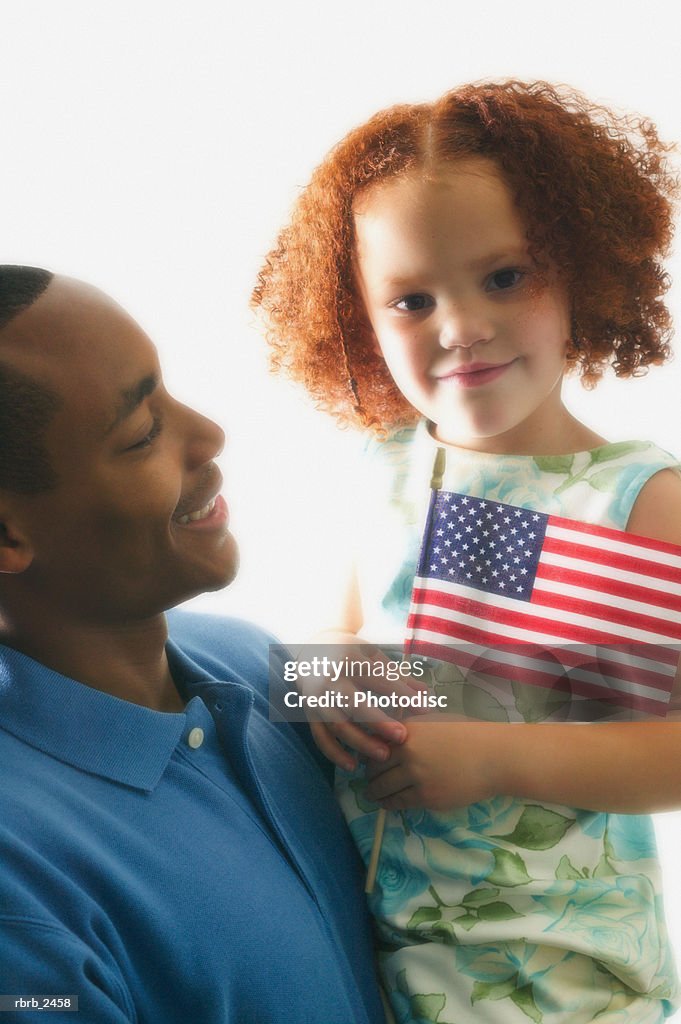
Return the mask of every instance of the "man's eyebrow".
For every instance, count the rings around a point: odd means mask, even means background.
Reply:
[[[144,400],[155,391],[159,383],[159,377],[155,374],[150,374],[139,381],[134,385],[121,391],[119,404],[113,420],[106,429],[105,436],[111,434],[116,427],[135,411]]]

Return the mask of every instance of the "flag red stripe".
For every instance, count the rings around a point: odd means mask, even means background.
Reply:
[[[408,618],[407,629],[424,628],[441,633],[444,639],[452,639],[486,646],[490,643],[499,646],[517,644],[534,643],[529,640],[522,640],[468,624],[458,620],[442,619],[427,611],[428,604],[459,611],[463,614],[471,614],[469,610],[460,607],[460,598],[455,604],[444,601],[429,601],[421,600],[423,607],[411,613]],[[588,638],[571,636],[559,637],[552,619],[548,632],[562,650],[568,649],[564,644],[597,644],[600,652],[610,648],[617,652],[622,651],[623,641],[621,637],[614,638],[605,634],[598,635],[595,630],[591,631]],[[649,657],[648,652],[654,652],[652,660],[676,667],[679,659],[679,651],[659,644],[650,644],[640,641],[630,641],[631,644],[640,647],[643,657]],[[521,622],[520,626],[531,632],[535,620],[531,622]],[[483,621],[489,622],[490,617],[484,614]],[[448,595],[438,594],[441,599]],[[436,592],[431,592],[431,597],[435,596]],[[418,603],[415,594],[414,603]]]
[[[489,632],[460,622],[456,623],[457,636],[443,637],[441,626],[450,622],[416,612],[409,616],[408,627],[411,632],[421,629],[440,634],[444,643],[448,639],[484,649],[486,654],[491,650],[516,654],[522,657],[553,657],[567,669],[590,671],[671,692],[680,653],[671,651],[667,648],[645,644],[632,644],[626,649],[621,645],[615,648],[599,645],[596,654],[587,653],[578,645],[571,646],[557,643],[541,645],[536,642],[492,637]],[[613,660],[607,656],[612,652],[631,656],[652,665],[669,666],[666,672],[619,660]],[[474,660],[482,655],[457,645],[456,651],[467,650],[470,658]]]
[[[558,689],[585,697],[598,699],[651,714],[664,715],[667,709],[667,702],[621,691],[613,692],[612,688],[582,682],[559,677],[547,676],[548,684],[542,684],[537,680],[544,674],[528,672],[528,677],[523,680],[530,685],[536,685]],[[457,664],[452,648],[414,638],[409,641],[408,654],[420,654],[443,661]],[[491,663],[490,674],[513,679],[513,676],[506,676],[503,663]],[[511,671],[517,672],[511,665]],[[531,673],[533,679],[528,678]]]
[[[609,595],[663,608],[681,613],[681,596],[630,583],[626,583],[612,578],[583,571],[556,566],[540,561],[535,577],[600,591]]]
[[[656,617],[610,605],[549,591],[543,591],[534,588],[529,606],[549,608],[590,616],[594,619],[632,628],[641,629],[681,641],[681,622],[673,622]]]
[[[543,542],[542,554],[547,553],[560,555],[588,563],[621,569],[632,573],[649,577],[673,582],[677,584],[681,583],[681,571],[675,567],[657,563],[607,550],[588,547],[575,542],[568,542],[551,537],[547,534]]]
[[[413,591],[413,604],[439,607],[492,622],[548,634],[557,638],[576,643],[602,643],[616,645],[620,644],[631,638],[626,635],[610,633],[592,626],[578,625],[534,614],[528,610],[518,612],[507,609],[501,606],[489,604],[458,595],[449,595],[436,590],[427,590],[419,588]],[[450,620],[438,620],[441,624],[439,628],[445,637],[449,635],[454,627]],[[523,607],[529,609],[533,606],[523,602]]]
[[[615,528],[601,526],[594,524],[579,522],[554,515],[549,515],[549,524],[559,528],[587,534],[615,541],[619,543],[630,543],[634,546],[679,557],[680,553],[679,546],[675,544],[619,530]]]
[[[414,644],[437,648],[439,652],[439,660],[446,660],[460,667],[471,669],[480,674],[485,673],[494,677],[541,687],[547,689],[557,689],[584,697],[592,697],[603,698],[643,710],[641,705],[645,703],[645,711],[654,707],[666,710],[668,701],[653,696],[614,689],[612,683],[600,683],[569,677],[565,675],[558,676],[538,669],[532,669],[525,666],[516,666],[486,658],[467,656],[465,650],[460,649],[445,648],[422,638],[415,638]],[[448,657],[444,657],[443,651],[448,651]],[[664,692],[670,693],[669,685]]]

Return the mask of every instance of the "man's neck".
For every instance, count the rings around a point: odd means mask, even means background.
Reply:
[[[39,628],[33,623],[28,628],[15,621],[0,618],[0,641],[27,655],[51,669],[94,688],[122,699],[159,711],[178,712],[183,710],[184,703],[173,681],[165,650],[167,631],[165,616],[161,614],[149,619],[115,625],[71,624],[53,621],[50,628]]]

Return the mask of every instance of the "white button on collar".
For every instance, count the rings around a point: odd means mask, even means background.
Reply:
[[[199,748],[204,742],[204,731],[200,728],[196,727],[191,729],[188,735],[187,740],[188,745],[192,748],[195,749]]]

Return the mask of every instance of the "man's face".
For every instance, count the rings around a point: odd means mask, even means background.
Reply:
[[[174,400],[163,387],[156,350],[139,326],[116,304],[95,289],[68,279],[55,277],[41,297],[3,330],[3,358],[57,392],[62,404],[47,430],[46,445],[59,482],[52,491],[28,497],[12,496],[16,516],[30,542],[33,557],[21,582],[75,618],[105,623],[148,617],[203,591],[218,589],[233,580],[237,565],[236,545],[227,528],[227,508],[219,493],[222,477],[213,460],[223,447],[224,435],[217,425]]]

